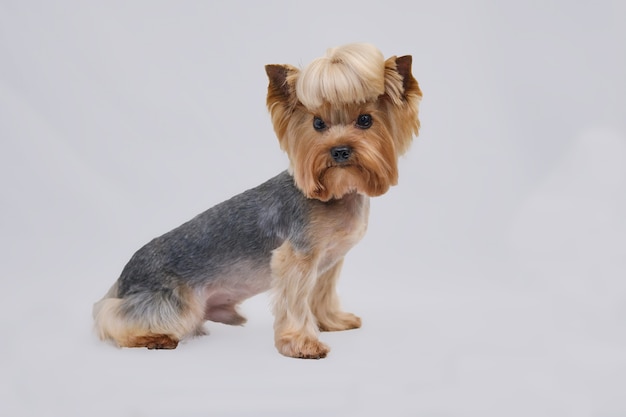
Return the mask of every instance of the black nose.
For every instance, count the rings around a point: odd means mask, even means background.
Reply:
[[[331,156],[335,162],[340,163],[346,162],[350,157],[352,152],[351,148],[347,146],[340,146],[338,147],[333,147],[330,151]]]

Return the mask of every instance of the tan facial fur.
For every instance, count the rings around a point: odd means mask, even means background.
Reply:
[[[270,80],[267,103],[281,147],[287,152],[296,184],[307,197],[327,201],[354,192],[370,196],[381,195],[398,182],[397,158],[406,151],[419,129],[418,109],[421,93],[417,82],[411,74],[411,56],[391,57],[385,61],[378,49],[366,44],[353,44],[338,48],[330,49],[325,57],[316,60],[302,70],[288,65],[267,65],[266,70]],[[331,148],[345,145],[353,151],[348,163],[337,164],[331,156]],[[357,126],[357,118],[363,114],[372,116],[372,126],[365,129]],[[320,118],[327,127],[323,130],[316,130],[312,124],[315,117]]]

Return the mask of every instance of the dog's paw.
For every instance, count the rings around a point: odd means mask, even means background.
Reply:
[[[174,339],[167,335],[158,335],[150,335],[134,337],[128,343],[125,347],[145,347],[151,350],[160,349],[175,349],[178,345],[178,340]]]
[[[330,351],[329,347],[315,338],[308,336],[294,335],[296,336],[286,336],[278,338],[276,342],[276,346],[278,350],[282,355],[295,358],[310,359],[318,359],[325,358]]]
[[[335,314],[329,315],[321,319],[318,318],[318,326],[320,331],[340,331],[360,328],[362,323],[361,318],[351,313],[345,312],[339,312]]]

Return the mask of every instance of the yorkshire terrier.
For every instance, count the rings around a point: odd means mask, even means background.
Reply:
[[[247,320],[236,311],[239,303],[254,295],[270,289],[273,303],[275,346],[285,356],[300,358],[324,358],[330,348],[319,340],[319,331],[336,331],[359,328],[362,320],[355,315],[341,310],[336,287],[345,254],[363,237],[367,227],[370,197],[381,195],[398,182],[398,157],[405,153],[419,129],[418,108],[422,93],[411,72],[412,56],[385,58],[379,50],[369,44],[350,44],[329,50],[302,70],[289,65],[266,65],[269,80],[267,106],[281,147],[289,157],[289,169],[261,184],[211,208],[171,231],[149,242],[134,254],[111,289],[94,307],[95,326],[101,339],[114,341],[118,346],[154,349],[174,349],[183,338],[205,334],[202,323],[206,320],[241,326]]]

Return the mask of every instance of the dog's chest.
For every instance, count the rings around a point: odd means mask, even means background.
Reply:
[[[369,213],[369,197],[354,194],[337,201],[318,206],[312,212],[312,227],[311,232],[314,245],[321,255],[319,264],[322,269],[333,264],[347,253],[364,235],[367,228]]]

